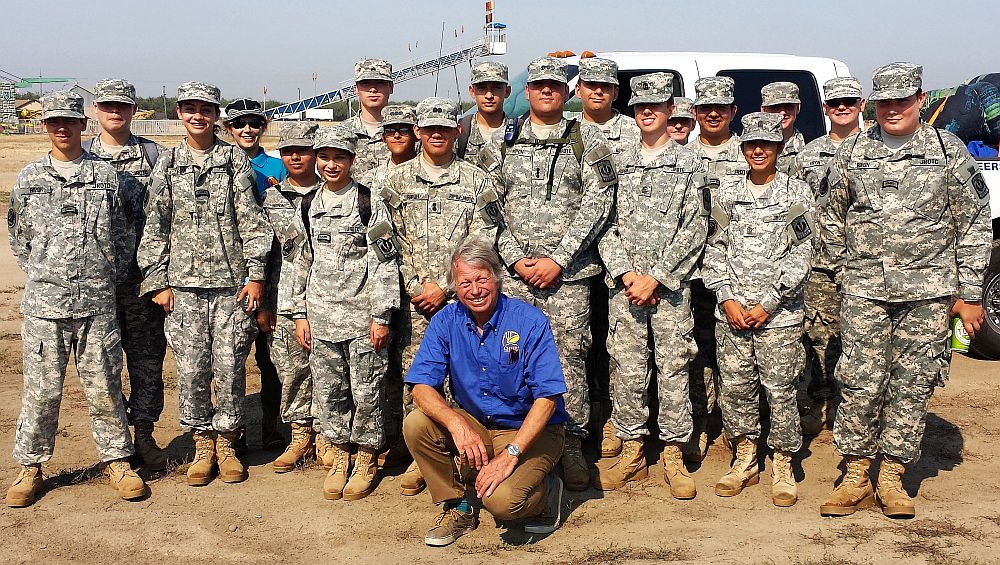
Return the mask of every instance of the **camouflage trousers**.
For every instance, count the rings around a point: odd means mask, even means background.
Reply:
[[[690,307],[690,289],[684,286],[679,292],[672,292],[660,287],[660,303],[653,307],[639,307],[631,305],[625,295],[624,288],[620,285],[612,293],[609,321],[609,351],[614,365],[613,408],[611,419],[619,437],[626,440],[639,438],[649,434],[647,425],[650,409],[649,394],[650,382],[655,368],[658,403],[657,423],[661,440],[668,442],[687,442],[692,434],[693,426],[688,384],[688,366],[698,350],[693,335],[694,322]]]
[[[313,347],[309,359],[310,368],[314,377],[314,391],[322,433],[330,441],[336,444],[352,443],[375,450],[383,448],[386,438],[385,414],[386,410],[386,379],[388,363],[388,347],[377,353],[373,350],[368,334],[348,341],[333,342],[313,338]]]
[[[126,405],[129,423],[140,421],[157,422],[162,412],[164,403],[164,389],[162,369],[167,345],[164,329],[165,312],[147,296],[138,296],[138,285],[120,285],[117,290],[117,319],[120,330],[131,392]]]
[[[813,270],[806,282],[804,290],[805,312],[805,321],[806,365],[802,379],[798,382],[797,397],[799,408],[803,413],[816,404],[828,401],[837,404],[837,388],[834,377],[834,369],[841,354],[840,313],[842,298],[830,272]]]
[[[802,343],[802,325],[751,330],[733,330],[728,323],[719,321],[716,326],[721,385],[719,398],[726,435],[731,439],[745,436],[756,443],[761,433],[760,415],[761,411],[760,390],[762,386],[770,408],[771,419],[767,445],[776,450],[795,452],[801,448],[802,442],[799,413],[796,405],[795,384],[803,370],[805,353]]]
[[[841,454],[871,457],[881,453],[895,457],[907,464],[919,458],[928,405],[935,386],[944,386],[948,376],[951,351],[947,348],[950,298],[942,298],[893,304],[845,294],[841,318],[843,341],[843,353],[836,369],[842,397],[833,428],[834,445]]]
[[[689,365],[689,383],[693,414],[698,417],[704,417],[712,413],[718,405],[719,387],[719,368],[717,358],[716,331],[716,317],[717,301],[714,293],[706,288],[701,279],[696,279],[691,282],[691,306],[694,322],[694,338],[697,344],[698,352],[695,358]]]
[[[288,316],[277,314],[274,331],[270,335],[270,355],[281,382],[280,411],[283,422],[303,425],[310,424],[315,430],[318,411],[314,401],[314,383],[309,364],[309,351],[299,345],[295,336],[295,321]]]
[[[72,353],[88,406],[93,435],[101,461],[109,461],[132,456],[133,450],[121,389],[122,352],[120,335],[115,315],[109,313],[77,319],[45,319],[25,315],[22,328],[23,370],[23,391],[21,412],[16,427],[13,457],[21,465],[39,464],[50,459],[53,452],[65,374]]]
[[[586,428],[590,414],[590,405],[586,367],[586,361],[592,338],[590,330],[590,280],[560,282],[555,288],[541,289],[529,285],[519,279],[507,278],[503,290],[510,296],[520,299],[542,310],[548,318],[555,340],[564,374],[567,390],[563,396],[566,411],[569,417],[566,423],[567,433],[582,437],[588,436]]]
[[[243,425],[243,400],[245,396],[246,374],[245,363],[257,331],[256,320],[244,311],[242,305],[236,301],[237,288],[208,289],[174,288],[174,309],[166,318],[165,329],[167,338],[175,357],[180,400],[179,407],[180,424],[183,428],[224,432],[236,430]],[[214,388],[215,406],[212,401]]]

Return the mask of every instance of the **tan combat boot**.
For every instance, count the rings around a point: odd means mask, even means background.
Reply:
[[[334,458],[334,453],[332,450],[333,444],[323,436],[321,432],[316,432],[314,440],[315,452],[316,461],[321,464],[323,468],[329,470],[333,464]]]
[[[189,466],[187,472],[187,481],[190,486],[201,486],[209,484],[211,482],[216,460],[215,442],[211,431],[197,430],[193,434],[193,438],[195,445],[195,455],[193,460]]]
[[[105,473],[109,479],[111,486],[116,489],[120,497],[125,500],[133,500],[141,498],[146,494],[146,485],[141,477],[138,476],[126,460],[116,460],[108,463],[105,469]]]
[[[756,443],[745,436],[740,436],[735,444],[735,457],[730,471],[719,480],[715,487],[716,495],[724,497],[739,495],[746,486],[756,485],[759,481],[759,470],[757,462],[757,448]]]
[[[248,478],[246,468],[236,455],[235,444],[239,437],[239,431],[219,432],[216,438],[216,450],[218,459],[219,475],[222,481],[228,483],[236,483],[244,481]]]
[[[374,488],[378,469],[375,451],[369,448],[359,446],[352,472],[348,481],[342,492],[344,500],[350,501],[362,499],[370,494]]]
[[[27,465],[22,466],[17,477],[7,492],[5,501],[8,506],[12,508],[19,508],[29,506],[34,503],[43,486],[43,476],[41,470],[40,465]]]
[[[915,514],[915,507],[914,503],[902,486],[902,479],[905,469],[904,464],[897,459],[885,455],[880,467],[877,483],[877,495],[883,509],[883,514],[889,517],[912,518]]]
[[[857,510],[868,508],[874,504],[875,498],[869,478],[871,459],[855,456],[845,456],[846,472],[841,483],[821,505],[820,512],[822,516],[843,516],[852,514]]]
[[[400,477],[400,491],[403,496],[413,496],[422,492],[426,487],[426,482],[416,462],[412,461],[406,470]]]
[[[135,451],[141,460],[141,463],[144,468],[151,471],[162,471],[167,468],[168,460],[166,454],[157,444],[153,436],[154,423],[147,421],[137,421],[134,425],[134,439]]]
[[[324,481],[323,488],[323,492],[325,500],[338,500],[342,498],[345,487],[348,481],[348,473],[350,461],[350,456],[344,444],[330,444],[330,447],[325,454],[331,459],[331,467]]]
[[[794,505],[797,500],[797,488],[794,477],[792,467],[792,458],[791,453],[777,450],[774,453],[772,463],[772,501],[774,505],[781,507],[788,507]]]
[[[610,458],[619,456],[623,448],[623,441],[617,436],[617,432],[609,418],[602,428],[601,455],[602,458]]]
[[[648,475],[648,470],[643,450],[643,439],[633,439],[624,441],[619,459],[606,470],[599,470],[598,479],[595,486],[601,490],[607,491],[622,488],[630,481],[644,480]]]
[[[800,421],[801,431],[803,435],[808,436],[818,435],[824,428],[827,422],[828,406],[828,401],[819,401],[811,406],[807,412],[801,416]]]
[[[276,473],[285,473],[294,470],[297,464],[305,458],[313,455],[315,451],[314,444],[314,434],[311,425],[291,423],[291,441],[283,453],[273,461],[272,465]]]
[[[573,491],[584,491],[590,486],[590,474],[586,462],[582,453],[581,438],[576,435],[566,434],[563,453],[561,458],[566,489]]]
[[[684,463],[681,444],[677,443],[667,443],[662,454],[662,460],[665,481],[670,487],[672,496],[677,499],[685,500],[694,498],[697,492],[695,482],[686,469]]]
[[[707,417],[702,415],[693,417],[693,431],[690,439],[683,447],[683,457],[684,461],[693,462],[701,462],[707,454],[709,446],[708,440]]]

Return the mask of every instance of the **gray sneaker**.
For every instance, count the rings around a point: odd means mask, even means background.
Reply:
[[[454,509],[445,509],[435,518],[434,525],[425,536],[425,543],[430,546],[440,547],[449,545],[454,542],[461,536],[475,528],[475,521],[473,513],[464,513]]]
[[[527,533],[540,534],[549,534],[555,531],[561,524],[561,508],[564,489],[562,480],[555,473],[551,473],[547,476],[548,482],[548,491],[546,497],[546,503],[543,511],[541,515],[534,518],[525,523],[524,530]]]

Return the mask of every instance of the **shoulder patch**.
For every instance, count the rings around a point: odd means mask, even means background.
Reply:
[[[978,172],[971,177],[971,184],[976,194],[980,206],[984,206],[988,204],[990,199],[990,193],[989,188],[981,172]]]
[[[709,219],[709,230],[708,241],[713,242],[717,241],[721,235],[729,226],[729,217],[725,210],[720,205],[713,205],[710,218]]]
[[[702,185],[700,189],[702,198],[702,215],[709,216],[711,212],[712,208],[712,202],[711,191],[710,187],[706,185]]]
[[[401,204],[401,198],[398,192],[387,185],[384,185],[380,191],[380,197],[385,201],[387,205],[393,208],[399,208]]]
[[[597,173],[603,185],[611,184],[617,181],[617,173],[614,166],[610,149],[602,143],[597,145],[585,154],[584,159]]]
[[[476,206],[480,211],[481,218],[489,225],[496,225],[503,221],[503,212],[498,195],[495,189],[491,188],[486,188],[477,196]]]
[[[374,251],[381,262],[386,262],[395,259],[399,254],[399,248],[394,236],[392,226],[389,222],[383,219],[378,221],[368,229],[367,236],[370,248]]]
[[[792,242],[793,245],[798,245],[812,238],[813,234],[813,229],[806,210],[805,206],[800,203],[792,206],[787,213],[787,221]]]

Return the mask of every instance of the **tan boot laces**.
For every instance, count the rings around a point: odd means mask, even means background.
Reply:
[[[223,460],[229,457],[236,457],[235,449],[232,440],[227,435],[219,434],[216,446],[217,456],[219,460]]]
[[[789,485],[794,485],[794,480],[792,474],[791,457],[779,452],[775,452],[772,463],[773,467],[773,471],[775,478],[775,483],[785,483]]]
[[[330,450],[334,451],[334,460],[331,469],[331,474],[345,470],[349,465],[349,455],[346,449],[336,444],[331,444]]]
[[[194,441],[196,450],[193,462],[196,462],[210,458],[211,454],[214,449],[214,442],[209,432],[198,432],[194,434]]]
[[[848,461],[847,466],[847,471],[844,479],[841,485],[848,485],[853,486],[860,482],[865,472],[864,470],[864,466],[861,459],[854,458]]]

